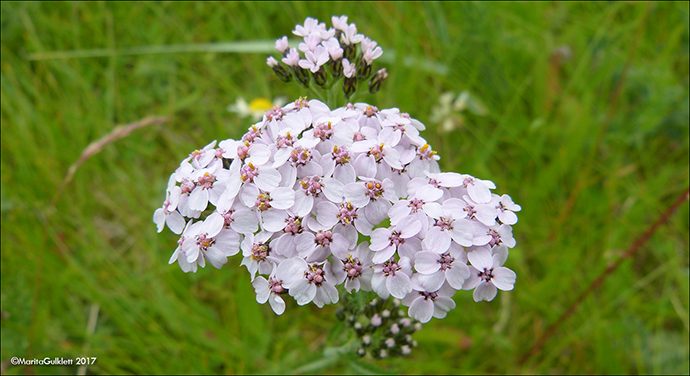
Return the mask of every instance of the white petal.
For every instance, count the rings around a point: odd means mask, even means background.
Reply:
[[[440,271],[435,273],[426,275],[420,273],[418,278],[420,282],[426,291],[435,291],[439,290],[445,281],[445,273]]]
[[[518,219],[517,215],[514,212],[510,211],[502,211],[498,214],[498,218],[502,221],[501,222],[508,225],[513,225],[517,223]]]
[[[171,264],[178,260],[178,256],[181,250],[182,249],[178,246],[175,250],[173,254],[172,254],[170,259],[169,260],[169,264]],[[184,259],[184,256],[183,257]]]
[[[338,291],[337,290],[332,284],[328,283],[323,283],[320,288],[321,292],[326,296],[327,296],[328,300],[327,304],[333,303],[337,303],[339,299]]]
[[[445,272],[445,276],[447,280],[449,285],[455,289],[462,289],[464,283],[466,279],[470,278],[470,272],[468,266],[457,262],[453,262],[452,268]]]
[[[491,251],[493,255],[494,261],[494,265],[497,265],[501,266],[504,264],[508,257],[509,253],[508,247],[504,244],[500,244],[495,246],[494,246]]]
[[[405,243],[399,246],[397,252],[400,257],[406,257],[411,260],[415,260],[415,255],[422,250],[422,241],[416,237],[405,239]]]
[[[344,194],[346,202],[351,202],[354,206],[358,208],[366,206],[369,202],[369,198],[367,194],[366,195],[367,190],[365,185],[361,182],[347,184],[344,188]]]
[[[205,255],[211,265],[218,269],[220,269],[227,261],[227,256],[224,255],[222,251],[214,247],[207,248]]]
[[[434,252],[438,254],[442,254],[446,252],[450,246],[451,240],[451,236],[447,231],[443,231],[439,226],[432,226],[427,233],[425,238],[422,243],[423,250],[428,251]]]
[[[399,299],[403,299],[408,293],[412,291],[412,286],[410,282],[410,278],[406,274],[398,272],[393,276],[388,277],[386,280],[386,286],[388,290],[392,296]]]
[[[255,203],[259,194],[259,189],[255,185],[251,184],[245,184],[242,189],[240,193],[240,198],[243,204],[249,208],[255,208]]]
[[[374,273],[371,280],[372,290],[377,293],[381,298],[386,299],[390,296],[390,294],[386,286],[386,282],[387,278],[381,273]]]
[[[472,222],[466,219],[459,219],[453,222],[453,226],[454,226],[450,233],[454,241],[460,245],[468,247],[474,244],[474,236]]]
[[[264,277],[260,276],[255,278],[252,284],[255,290],[256,295],[256,299],[259,304],[265,304],[268,299],[270,294],[269,287],[267,280]]]
[[[228,257],[233,256],[239,252],[240,239],[240,235],[234,231],[228,230],[224,230],[219,233],[215,238],[215,242],[212,248],[216,248],[222,251],[224,255]]]
[[[407,217],[402,219],[396,227],[401,233],[400,236],[405,239],[409,238],[419,233],[422,227],[422,225],[416,217],[412,216]]]
[[[249,149],[248,152],[249,156],[244,161],[246,164],[251,163],[256,166],[260,166],[265,164],[269,160],[271,153],[268,147],[264,145],[254,143]]]
[[[509,291],[513,289],[516,279],[516,272],[504,267],[494,268],[493,277],[491,281],[498,289],[505,291]]]
[[[475,180],[475,184],[468,184],[467,189],[469,195],[472,200],[478,203],[486,203],[490,201],[492,196],[491,197],[491,192],[488,187],[481,182]]]
[[[369,203],[365,208],[364,206],[364,213],[367,221],[375,225],[380,223],[387,218],[387,214],[389,210],[392,206],[388,200],[380,199]]]
[[[349,244],[347,240],[343,235],[336,233],[335,232],[332,236],[333,241],[331,242],[330,247],[331,252],[338,257],[338,255],[346,255],[349,248]]]
[[[369,178],[375,178],[377,170],[376,165],[374,158],[365,154],[362,154],[355,159],[354,164],[355,170],[358,176],[363,176]]]
[[[387,126],[382,129],[378,136],[378,141],[392,147],[396,146],[400,142],[401,136],[401,132],[396,130],[392,127]]]
[[[440,269],[439,256],[436,252],[427,251],[424,251],[416,253],[415,258],[415,268],[419,273],[426,274],[431,274],[436,272]]]
[[[373,251],[379,251],[389,246],[390,244],[390,239],[391,233],[389,229],[385,228],[377,228],[372,232],[370,241],[371,239],[370,249]]]
[[[433,302],[429,299],[425,299],[421,296],[414,300],[410,306],[408,312],[409,316],[413,317],[423,323],[430,321],[434,311],[434,306]]]
[[[303,273],[308,267],[307,263],[302,259],[298,257],[295,257],[290,259],[284,260],[279,264],[276,270],[276,280],[283,280],[283,287],[290,289],[293,283],[303,279]]]
[[[276,169],[265,167],[258,167],[258,175],[254,178],[253,183],[260,189],[269,192],[278,187],[281,181],[281,174]]]
[[[269,209],[263,212],[261,216],[262,219],[261,226],[264,231],[272,232],[276,232],[280,231],[285,227],[287,218],[288,218],[288,213],[284,210]]]
[[[285,210],[293,206],[295,201],[295,191],[289,188],[281,187],[280,188],[276,188],[270,193],[271,201],[270,203],[273,208]]]
[[[373,263],[383,263],[388,260],[394,255],[396,250],[395,246],[391,245],[376,252],[372,259]]]
[[[203,188],[199,186],[197,187],[190,193],[188,201],[189,208],[193,210],[197,210],[201,211],[205,210],[208,204],[209,194],[208,190]]]
[[[400,162],[400,156],[396,149],[389,146],[385,146],[384,149],[384,154],[383,159],[390,167],[398,170],[402,170],[404,168]]]
[[[255,213],[250,211],[246,209],[239,209],[233,213],[231,227],[236,232],[244,234],[253,233],[258,229],[258,219]]]
[[[225,221],[223,217],[217,212],[214,212],[206,218],[203,222],[203,226],[200,231],[202,231],[207,234],[208,237],[214,237],[223,229]]]
[[[163,228],[165,227],[166,217],[165,213],[163,208],[158,208],[154,213],[153,218],[153,222],[156,224],[158,233],[162,232]]]
[[[282,315],[283,312],[284,314],[285,308],[286,306],[284,301],[280,296],[276,295],[275,296],[271,296],[269,300],[269,305],[270,303],[271,307],[277,315]]]
[[[388,212],[388,216],[390,217],[391,225],[397,225],[401,220],[409,215],[411,209],[407,200],[398,200]]]
[[[299,253],[300,257],[304,257],[312,253],[315,247],[315,237],[313,233],[309,232],[304,232],[295,237],[295,243],[298,254]]]
[[[487,250],[483,248],[468,252],[467,256],[469,261],[477,270],[482,271],[485,269],[489,269],[493,268],[493,259],[491,253]]]
[[[316,220],[324,226],[329,228],[334,226],[338,221],[338,216],[337,218],[338,211],[337,206],[330,202],[321,202],[316,205]]]
[[[414,194],[416,199],[422,200],[426,202],[431,202],[436,201],[443,196],[443,190],[435,187],[429,184],[425,184],[418,189]]]
[[[482,300],[490,301],[493,300],[497,293],[497,289],[492,283],[481,282],[475,289],[473,293],[473,297],[476,303]]]
[[[456,306],[455,302],[451,298],[447,297],[437,297],[434,303],[434,317],[439,318],[444,318],[447,312],[455,308]]]
[[[315,298],[317,292],[317,288],[314,284],[308,283],[303,277],[301,281],[297,282],[297,285],[289,290],[290,293],[295,292],[294,297],[298,304],[299,305],[304,305],[310,302]]]
[[[460,174],[452,172],[447,173],[443,173],[433,174],[438,182],[439,181],[442,186],[449,187],[456,187],[462,185],[465,178]],[[429,177],[432,177],[431,174],[429,174]]]
[[[442,207],[442,205],[436,202],[428,202],[424,204],[422,208],[424,213],[425,213],[430,217],[435,219],[439,219],[443,214]]]
[[[348,184],[356,181],[356,172],[354,168],[350,162],[346,164],[341,166],[341,165],[336,166],[333,175],[334,178],[338,180],[344,184]]]
[[[310,213],[313,207],[314,201],[314,197],[306,194],[304,190],[300,190],[297,192],[295,192],[294,200],[294,204],[291,209],[291,211],[300,217],[303,217]]]
[[[335,179],[329,178],[323,179],[324,187],[323,192],[327,199],[335,203],[339,203],[343,200],[344,190],[345,185],[341,182]]]
[[[373,225],[367,221],[364,217],[360,215],[354,222],[355,228],[363,235],[368,236],[372,233]]]
[[[284,187],[292,188],[294,186],[297,176],[297,169],[289,164],[285,164],[279,168],[279,172],[281,176],[281,180],[280,181],[279,186]]]
[[[180,235],[186,224],[183,216],[176,210],[167,215],[165,219],[166,223],[173,233]]]

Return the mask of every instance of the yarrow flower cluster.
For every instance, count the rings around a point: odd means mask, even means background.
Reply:
[[[303,87],[308,87],[311,80],[322,88],[330,86],[343,77],[343,91],[348,99],[356,91],[357,83],[371,79],[368,85],[369,93],[377,93],[388,74],[385,68],[380,69],[372,77],[372,70],[373,62],[383,54],[382,48],[374,41],[358,32],[355,23],[348,24],[348,16],[332,16],[332,27],[327,29],[325,23],[321,23],[316,19],[308,17],[303,25],[297,25],[292,34],[303,38],[303,42],[299,43],[297,48],[289,46],[288,39],[286,35],[276,41],[275,48],[283,55],[279,62],[274,56],[268,57],[266,62],[281,80],[288,82],[294,77]]]
[[[498,290],[512,290],[517,274],[503,266],[515,241],[511,232],[521,208],[507,195],[494,194],[495,184],[466,174],[440,171],[437,154],[420,134],[425,125],[396,108],[381,109],[366,103],[351,103],[333,110],[319,100],[301,98],[283,107],[274,106],[238,140],[213,141],[201,149],[191,152],[170,177],[163,206],[155,211],[153,219],[160,233],[165,226],[181,237],[168,263],[176,262],[184,272],[193,272],[209,263],[220,270],[229,258],[241,253],[241,265],[247,267],[259,304],[268,302],[277,315],[285,313],[287,295],[301,305],[312,303],[319,307],[338,302],[344,292],[374,291],[382,302],[395,302],[393,307],[373,304],[380,310],[367,318],[374,329],[385,321],[390,335],[375,346],[379,358],[391,353],[406,355],[413,343],[405,337],[415,330],[404,330],[415,322],[426,323],[433,317],[444,318],[456,305],[452,298],[458,290],[473,290],[474,301],[493,300]],[[351,56],[347,49],[366,40],[344,16],[333,18],[334,29],[327,30],[313,18],[296,27],[295,34],[305,37],[306,60],[295,60],[295,65],[317,74],[326,62]],[[369,42],[360,61],[367,65],[381,53]],[[400,321],[399,305],[405,306],[412,321]],[[395,320],[382,316],[392,308]],[[286,56],[298,54],[293,48]]]

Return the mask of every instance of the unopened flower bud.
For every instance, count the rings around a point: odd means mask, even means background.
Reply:
[[[292,66],[293,72],[296,78],[305,88],[309,87],[310,76],[309,75],[309,71],[298,66]]]
[[[395,340],[392,338],[388,338],[385,342],[386,346],[389,348],[391,348],[395,346]]]
[[[372,66],[367,63],[366,60],[362,59],[358,59],[357,66],[357,78],[362,80],[366,80],[367,79],[371,76]]]
[[[377,327],[381,325],[382,321],[381,317],[377,314],[373,314],[375,315],[372,317],[370,322],[372,326]]]
[[[383,82],[388,76],[388,74],[385,68],[383,68],[378,71],[377,72],[371,80],[369,84],[369,89],[370,93],[374,94],[374,93],[378,92]]]
[[[269,65],[280,79],[285,82],[290,82],[292,75],[290,71],[289,71],[274,58],[272,56],[267,58],[267,65]]]
[[[343,84],[343,90],[347,99],[348,98],[356,91],[356,86],[357,80],[355,76],[349,78],[345,77]]]
[[[323,88],[326,83],[327,79],[327,75],[325,70],[323,66],[317,71],[317,72],[313,73],[314,79],[317,85],[322,86]]]
[[[342,59],[337,59],[339,60],[331,60],[330,63],[331,72],[334,78],[338,79],[343,76],[343,70]]]

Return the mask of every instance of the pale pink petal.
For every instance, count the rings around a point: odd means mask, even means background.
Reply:
[[[436,252],[427,251],[418,252],[415,256],[415,268],[419,273],[426,274],[432,274],[436,272],[440,269],[439,256]]]
[[[392,296],[399,299],[403,299],[408,293],[412,291],[412,286],[410,282],[410,278],[406,274],[398,272],[393,276],[389,276],[386,280],[386,287]]]
[[[497,289],[492,283],[481,282],[475,289],[473,293],[473,297],[476,303],[483,300],[489,301],[493,300],[497,293]]]
[[[494,269],[493,273],[493,277],[491,281],[498,289],[505,291],[509,291],[513,289],[516,279],[516,273],[508,268],[503,267],[499,267]]]
[[[429,299],[425,299],[420,296],[412,302],[409,308],[408,312],[409,316],[414,318],[418,320],[422,323],[425,323],[431,320],[434,310],[434,306],[433,302]]]
[[[287,218],[288,218],[288,213],[284,210],[269,209],[261,213],[261,217],[262,219],[261,226],[264,231],[272,232],[276,232],[280,231],[285,227]]]
[[[467,265],[462,264],[457,262],[457,260],[453,264],[451,269],[446,270],[445,277],[449,285],[455,289],[462,289],[464,283],[466,279],[470,278],[470,271]]]
[[[372,290],[377,293],[381,298],[386,299],[391,295],[386,286],[387,278],[381,273],[374,273],[371,280]]]
[[[162,231],[165,226],[166,219],[166,215],[164,209],[162,208],[158,208],[154,213],[153,218],[153,222],[156,224],[158,233],[162,232]],[[175,233],[178,234],[180,233]]]
[[[483,249],[479,249],[469,252],[468,252],[467,256],[469,261],[477,270],[482,271],[485,269],[489,269],[493,268],[493,259],[491,253],[485,249],[481,248]]]
[[[451,241],[451,236],[447,231],[443,231],[439,226],[432,226],[427,233],[425,238],[422,243],[423,250],[427,251],[431,251],[439,254],[443,254],[449,249]]]
[[[263,191],[270,192],[274,189],[278,187],[281,181],[281,174],[275,169],[268,167],[264,168],[260,167],[258,169],[258,174],[253,181],[256,186]]]
[[[278,315],[282,315],[283,312],[284,314],[285,308],[286,306],[284,301],[281,297],[277,295],[272,295],[269,300],[269,303],[274,312]]]
[[[431,274],[419,274],[418,278],[420,282],[426,291],[435,291],[439,290],[445,281],[445,274],[441,271]]]
[[[201,211],[205,210],[208,204],[209,194],[208,190],[198,186],[193,190],[189,196],[188,204],[190,209],[195,210]]]

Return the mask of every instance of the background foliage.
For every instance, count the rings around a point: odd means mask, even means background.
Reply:
[[[688,186],[689,107],[688,3],[326,3],[178,3],[2,2],[1,120],[2,174],[2,313],[1,356],[3,373],[76,373],[77,367],[10,367],[9,357],[99,357],[88,373],[369,373],[689,373],[688,272],[688,202],[636,254],[606,280],[526,363],[518,362],[538,337],[611,262],[617,259]],[[336,355],[342,339],[332,333],[335,307],[296,306],[293,301],[281,317],[256,302],[246,271],[235,256],[221,271],[207,268],[190,275],[167,263],[178,238],[168,231],[158,235],[150,217],[162,202],[168,176],[188,153],[214,139],[238,138],[252,122],[225,110],[235,99],[303,95],[296,85],[282,85],[265,64],[266,53],[212,53],[205,43],[277,39],[311,16],[324,21],[342,13],[395,58],[384,63],[391,75],[377,96],[362,99],[381,108],[398,107],[428,125],[423,135],[442,157],[442,168],[495,181],[498,194],[509,193],[523,208],[514,231],[518,243],[506,265],[518,273],[516,289],[488,303],[475,304],[467,291],[454,295],[458,307],[442,320],[433,320],[415,335],[419,346],[409,358],[378,361]],[[170,122],[140,130],[106,147],[82,165],[53,209],[50,204],[68,169],[89,143],[109,133],[115,126],[153,115],[170,115]],[[464,114],[464,125],[447,134],[428,121],[441,93],[465,91],[483,102],[489,115]],[[181,44],[201,46],[198,52],[113,54],[134,47]],[[50,59],[46,52],[100,49],[94,56]],[[94,332],[86,330],[90,313],[96,318]],[[426,61],[442,67],[430,70]]]

